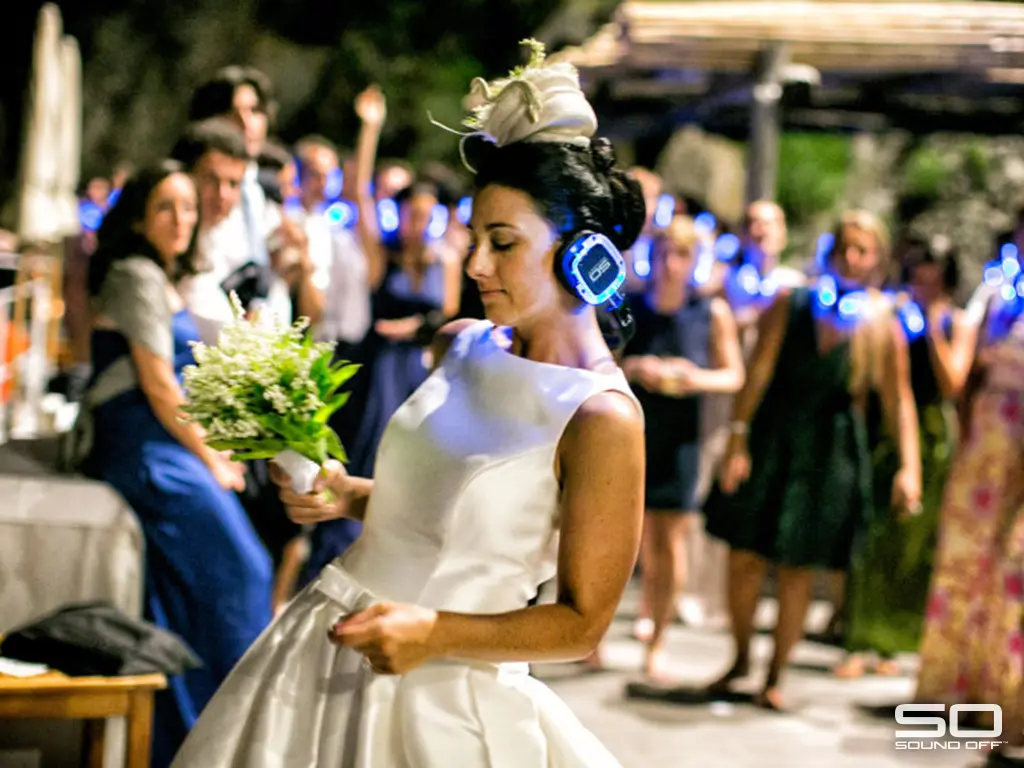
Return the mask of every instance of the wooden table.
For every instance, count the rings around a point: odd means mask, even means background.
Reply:
[[[160,674],[126,677],[69,677],[57,672],[51,672],[26,679],[0,675],[0,719],[64,719],[85,720],[85,754],[89,768],[102,768],[105,744],[105,718],[124,716],[127,720],[126,768],[149,768],[154,692],[166,688],[166,678]]]

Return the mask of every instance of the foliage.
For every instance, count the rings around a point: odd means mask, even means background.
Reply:
[[[232,294],[236,320],[223,330],[216,348],[196,342],[193,346],[196,365],[185,367],[184,381],[189,403],[182,408],[188,419],[205,428],[207,444],[216,450],[233,451],[236,460],[271,458],[289,449],[321,465],[329,456],[345,462],[346,456],[337,434],[328,426],[329,417],[346,403],[350,393],[338,391],[361,367],[342,360],[332,364],[333,343],[315,343],[304,332],[306,325],[304,318],[290,327],[244,319],[240,301]]]
[[[843,136],[827,134],[786,133],[780,139],[779,172],[777,188],[777,200],[787,213],[791,223],[796,226],[812,221],[818,215],[833,210],[841,199],[851,159],[848,139]]]

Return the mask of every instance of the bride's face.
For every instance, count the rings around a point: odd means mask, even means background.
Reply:
[[[558,283],[553,271],[553,257],[560,239],[550,221],[541,214],[531,197],[518,190],[491,184],[478,192],[474,199],[470,224],[471,242],[466,268],[467,275],[476,282],[488,320],[500,326],[516,326],[551,313],[571,299]]]

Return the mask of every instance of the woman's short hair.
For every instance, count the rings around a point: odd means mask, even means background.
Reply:
[[[187,174],[185,167],[176,160],[164,160],[151,165],[143,167],[133,174],[125,184],[113,207],[107,212],[97,234],[97,251],[90,259],[87,284],[90,296],[97,296],[112,265],[118,261],[128,258],[142,256],[154,260],[163,269],[165,265],[145,236],[136,230],[136,225],[144,221],[149,200],[155,188],[172,174]],[[186,252],[179,255],[174,273],[168,276],[173,281],[197,272],[196,237],[198,222]]]
[[[500,147],[485,141],[467,142],[465,147],[471,166],[477,169],[475,184],[478,190],[491,185],[503,186],[521,191],[533,198],[543,215],[550,220],[559,234],[564,237],[586,230],[603,233],[621,250],[630,249],[645,224],[645,204],[640,184],[617,164],[610,141],[596,137],[587,148],[556,142],[519,142]]]

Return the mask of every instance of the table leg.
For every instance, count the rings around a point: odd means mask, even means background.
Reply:
[[[153,691],[147,691],[132,692],[127,724],[128,731],[127,738],[127,756],[125,768],[149,768],[153,712]]]
[[[85,763],[88,768],[104,768],[104,763],[106,736],[106,721],[101,719],[84,720],[84,745],[83,753],[85,757]]]

